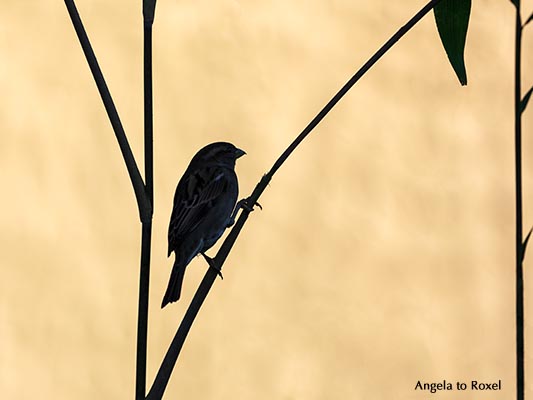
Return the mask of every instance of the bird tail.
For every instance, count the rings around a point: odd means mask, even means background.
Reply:
[[[175,302],[179,300],[185,271],[185,266],[176,259],[173,266],[168,286],[162,302],[161,308],[163,308],[169,303]]]

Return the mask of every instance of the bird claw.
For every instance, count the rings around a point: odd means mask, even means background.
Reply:
[[[205,254],[206,253],[201,253],[201,254],[204,258],[210,267],[214,269],[219,277],[223,280],[223,276],[220,268],[216,266],[214,260],[210,257]]]
[[[237,205],[238,208],[241,208],[249,212],[255,211],[254,210],[254,206],[256,205],[262,210],[263,210],[262,206],[256,201],[253,205],[250,205],[250,197],[243,199],[238,202]]]
[[[246,198],[238,201],[226,227],[228,228],[232,226],[235,222],[235,219],[237,214],[240,209],[242,209],[248,212],[249,213],[253,211],[255,211],[254,210],[253,206],[250,206],[249,203],[250,198]],[[262,206],[256,201],[254,205],[255,206],[256,205],[262,210],[263,210]]]

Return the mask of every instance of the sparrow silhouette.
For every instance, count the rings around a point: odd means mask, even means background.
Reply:
[[[162,308],[168,304],[179,300],[186,267],[196,255],[202,254],[210,264],[210,258],[204,253],[212,247],[221,236],[226,228],[232,225],[237,211],[238,181],[235,171],[235,164],[237,159],[247,153],[231,144],[224,142],[217,142],[208,145],[198,151],[193,158],[177,186],[174,199],[168,234],[168,257],[174,251],[175,259],[167,289],[162,302]]]

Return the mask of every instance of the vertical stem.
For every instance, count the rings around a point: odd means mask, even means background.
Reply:
[[[152,206],[152,214],[154,210],[153,197],[153,112],[152,89],[152,24],[145,23],[144,26],[144,107],[145,151],[145,170],[146,192]]]
[[[137,344],[136,371],[136,400],[144,400],[146,389],[146,374],[147,352],[147,338],[148,316],[149,283],[150,273],[150,258],[152,221],[142,223],[142,233],[141,256],[139,292],[138,315]]]
[[[515,48],[515,91],[514,95],[515,105],[515,168],[516,224],[516,362],[517,384],[517,400],[524,400],[524,294],[523,275],[522,252],[522,230],[522,178],[521,155],[521,48],[522,28],[520,12],[520,1],[516,0],[516,7]]]
[[[152,224],[151,220],[147,222],[143,222],[142,227],[142,239],[139,293],[138,316],[137,347],[136,384],[136,400],[144,400],[146,391],[147,336],[148,320],[149,290],[150,266],[151,238]],[[152,24],[145,21],[144,26],[144,122],[145,166],[146,194],[152,206],[152,215],[153,213],[153,118],[152,93]]]

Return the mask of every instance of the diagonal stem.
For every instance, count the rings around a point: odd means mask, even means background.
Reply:
[[[104,78],[76,7],[73,0],[65,0],[65,4],[91,71],[117,139],[133,186],[137,202],[141,221],[150,221],[152,213],[151,208],[151,203],[146,195],[144,183],[134,158],[117,111]]]
[[[430,11],[442,0],[431,0],[387,41],[356,73],[339,91],[314,118],[291,144],[279,158],[268,173],[271,178],[277,170],[278,170],[288,157],[296,148],[321,121],[342,98],[384,54],[391,49],[396,42],[397,42],[412,28]]]
[[[356,73],[323,108],[276,161],[270,171],[264,175],[247,200],[249,206],[255,205],[275,173],[296,148],[366,72],[436,5],[443,0],[431,0],[387,41]],[[147,396],[147,400],[160,400],[163,395],[184,342],[198,312],[213,284],[217,275],[215,267],[208,269],[175,335],[163,360],[154,382]],[[226,238],[214,259],[215,264],[220,270],[225,261],[251,211],[244,208],[234,226]]]

